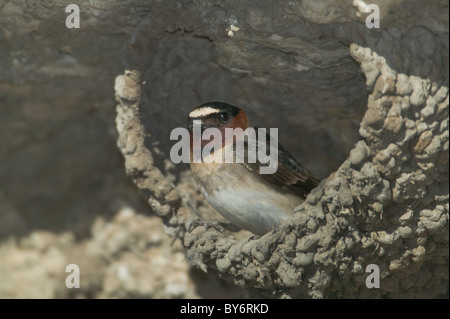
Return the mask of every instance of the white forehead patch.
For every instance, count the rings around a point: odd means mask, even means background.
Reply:
[[[216,109],[211,107],[206,106],[193,110],[189,115],[189,117],[192,118],[205,117],[215,113],[220,113],[221,111],[220,109]]]

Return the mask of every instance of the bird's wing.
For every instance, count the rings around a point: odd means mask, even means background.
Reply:
[[[256,163],[248,163],[248,161],[243,162],[244,167],[263,180],[283,192],[291,193],[304,199],[309,193],[313,189],[320,183],[320,179],[304,168],[297,161],[282,145],[278,143],[278,169],[272,174],[260,174],[260,168],[268,165],[262,163],[257,160]],[[267,154],[269,154],[270,136],[266,134],[266,145]],[[247,151],[248,147],[245,147],[245,151]],[[258,132],[257,128],[255,126],[256,132]]]

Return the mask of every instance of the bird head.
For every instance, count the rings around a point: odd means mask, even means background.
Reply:
[[[202,131],[208,128],[218,128],[224,136],[224,128],[240,128],[244,130],[248,127],[248,118],[244,111],[235,106],[220,102],[209,102],[195,108],[188,114],[188,128],[192,133],[193,123],[194,120],[201,120],[201,127]]]

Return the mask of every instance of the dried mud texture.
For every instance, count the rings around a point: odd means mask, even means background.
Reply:
[[[416,264],[417,245],[425,247],[424,274],[413,278],[413,285],[431,285],[443,266],[436,264],[435,271],[427,282],[429,259],[439,261],[438,254],[448,257],[436,237],[449,238],[445,230],[428,236],[436,217],[430,197],[436,195],[436,203],[445,202],[449,186],[436,184],[433,173],[446,162],[446,155],[439,155],[435,164],[426,157],[428,148],[438,142],[434,119],[443,102],[420,108],[415,124],[422,115],[433,122],[423,135],[411,136],[424,125],[410,130],[412,114],[402,115],[403,124],[391,115],[383,134],[372,130],[385,123],[376,117],[376,108],[369,117],[373,126],[364,126],[360,136],[358,131],[380,71],[374,63],[362,63],[361,68],[348,51],[352,42],[377,52],[396,73],[430,79],[432,96],[437,88],[448,86],[449,30],[448,0],[371,0],[380,6],[381,29],[368,29],[365,25],[365,2],[342,0],[265,1],[215,0],[120,0],[80,1],[80,29],[68,29],[65,25],[67,0],[36,1],[10,0],[0,2],[0,297],[13,298],[123,297],[200,298],[262,296],[273,297],[332,296],[370,297],[401,295],[386,292],[388,285],[399,281],[382,280],[380,291],[362,288],[364,271],[356,278],[341,264],[366,257],[358,248],[345,250],[352,256],[336,256],[331,248],[351,232],[345,228],[336,235],[320,236],[322,251],[313,237],[292,235],[292,231],[279,232],[279,238],[258,239],[247,232],[236,231],[208,206],[197,189],[187,165],[172,165],[169,159],[171,129],[185,125],[186,116],[193,107],[213,99],[244,107],[253,123],[262,127],[278,127],[281,143],[306,167],[323,179],[339,169],[360,139],[368,146],[365,152],[359,145],[352,158],[367,157],[374,143],[387,151],[373,159],[394,192],[390,201],[383,203],[382,223],[354,221],[355,229],[369,237],[372,225],[393,235],[394,246],[380,244],[380,253],[398,260],[390,268]],[[125,174],[123,158],[117,148],[116,107],[113,91],[114,79],[125,70],[140,70],[140,88],[127,81],[117,85],[124,98],[121,105],[134,105],[140,122],[133,120],[137,114],[123,108],[119,122],[131,131],[122,131],[121,145],[127,145],[126,168],[160,218],[154,214]],[[389,130],[399,128],[398,139],[410,138],[411,154],[425,147],[423,158],[416,158],[373,140],[374,135],[386,142],[393,139]],[[65,266],[71,262],[81,266],[81,289],[65,287]],[[354,200],[354,211],[377,217],[378,204],[365,206]],[[414,297],[418,289],[408,287],[412,282],[400,281],[403,296]],[[394,232],[400,223],[411,228],[412,234],[406,240]],[[385,177],[393,168],[402,172],[394,184]],[[323,227],[329,222],[311,218],[307,231],[314,235],[314,221]],[[440,296],[436,288],[419,290],[426,297]],[[339,198],[352,197],[353,189],[341,188]],[[415,94],[403,93],[417,103],[422,97],[414,85]],[[301,210],[321,211],[320,205],[306,204]],[[416,230],[426,228],[421,238],[416,244]],[[426,195],[415,189],[427,182]],[[422,211],[420,228],[412,227]],[[262,288],[242,289],[234,283]],[[288,247],[300,240],[298,251]],[[324,269],[324,253],[331,255]],[[361,239],[345,239],[348,245]],[[392,213],[394,203],[402,208]],[[163,230],[181,240],[174,241]],[[209,272],[190,267],[188,262]],[[326,244],[327,236],[337,240]],[[396,79],[396,88],[405,78]],[[411,174],[415,184],[409,184]]]
[[[186,261],[182,245],[178,242],[173,243],[166,235],[159,219],[155,216],[147,216],[124,203],[117,208],[118,213],[110,220],[98,218],[92,226],[92,236],[89,240],[79,241],[69,232],[58,234],[47,231],[40,230],[18,240],[11,238],[0,245],[0,297],[5,298],[164,298],[246,298],[245,293],[215,277],[206,275],[199,270],[193,270]],[[70,264],[77,264],[80,270],[80,289],[66,289],[66,266]]]
[[[261,288],[258,293],[281,297],[394,298],[432,298],[448,296],[448,224],[449,220],[448,189],[448,104],[448,88],[431,80],[398,73],[391,69],[384,58],[368,48],[353,44],[349,47],[351,55],[360,65],[367,78],[367,85],[371,90],[366,111],[359,128],[361,137],[344,163],[309,195],[305,203],[297,207],[294,217],[281,224],[279,228],[261,237],[253,236],[241,241],[225,236],[222,227],[195,218],[195,214],[183,203],[180,193],[154,165],[153,153],[145,145],[146,132],[139,115],[140,93],[139,72],[129,71],[116,79],[116,96],[119,102],[117,110],[118,145],[125,158],[126,170],[157,214],[163,218],[167,234],[182,239],[189,263],[206,271],[209,267],[215,269],[220,276],[233,281],[239,286]],[[379,265],[380,272],[380,288],[367,289],[366,284],[366,267],[371,264]]]

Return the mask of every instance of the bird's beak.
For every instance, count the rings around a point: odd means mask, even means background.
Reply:
[[[202,122],[201,125],[201,131],[202,133],[205,129],[211,127],[205,123]],[[193,121],[189,121],[188,128],[188,129],[191,133],[193,130],[193,125],[194,127]]]

